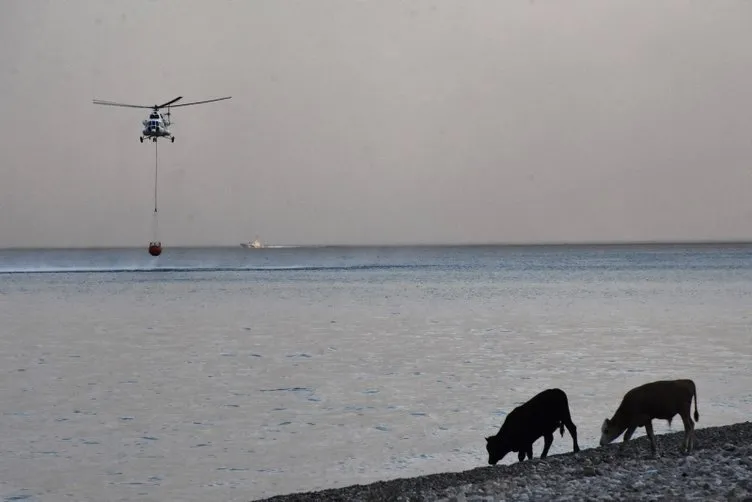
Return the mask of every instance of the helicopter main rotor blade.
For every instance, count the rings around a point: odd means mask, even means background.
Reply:
[[[231,96],[227,96],[227,97],[218,98],[214,99],[185,103],[180,104],[171,106],[172,108],[179,107],[194,105],[207,103],[219,101],[229,99],[231,98]]]
[[[181,99],[182,99],[182,96],[178,96],[172,100],[160,105],[159,105],[154,108],[160,109],[172,104]]]
[[[130,104],[118,103],[110,101],[96,100],[97,99],[93,100],[93,104],[112,106],[126,107],[135,108],[141,108],[150,109],[154,106],[134,105]]]

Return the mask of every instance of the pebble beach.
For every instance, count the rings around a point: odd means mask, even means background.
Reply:
[[[648,438],[644,436],[631,440],[623,450],[619,450],[620,438],[611,445],[551,456],[544,460],[538,458],[539,448],[533,460],[509,465],[485,466],[462,472],[435,474],[313,492],[289,494],[262,499],[269,502],[402,501],[448,502],[473,501],[667,501],[691,500],[752,502],[752,421],[727,426],[696,428],[695,448],[688,456],[679,452],[683,431],[657,436],[659,452],[657,457],[651,456]]]

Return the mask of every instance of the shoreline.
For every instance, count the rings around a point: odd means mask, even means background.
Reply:
[[[507,465],[478,467],[467,471],[432,474],[410,478],[402,478],[324,490],[284,494],[256,500],[260,502],[298,502],[321,501],[327,502],[426,501],[456,501],[609,500],[724,500],[752,502],[752,421],[722,426],[695,429],[695,447],[689,456],[678,452],[684,430],[656,436],[659,452],[658,458],[651,457],[647,435],[632,439],[622,453],[618,452],[621,437],[609,445],[549,456],[541,461],[537,451],[533,459]]]

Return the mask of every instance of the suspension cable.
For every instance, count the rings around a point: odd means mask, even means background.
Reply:
[[[158,201],[158,142],[155,141],[155,171],[154,194],[154,212],[157,213],[158,209],[157,203]]]

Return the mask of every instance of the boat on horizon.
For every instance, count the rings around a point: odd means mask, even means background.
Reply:
[[[260,249],[264,247],[260,240],[259,240],[257,236],[252,242],[243,243],[239,244],[244,248],[253,249]]]

